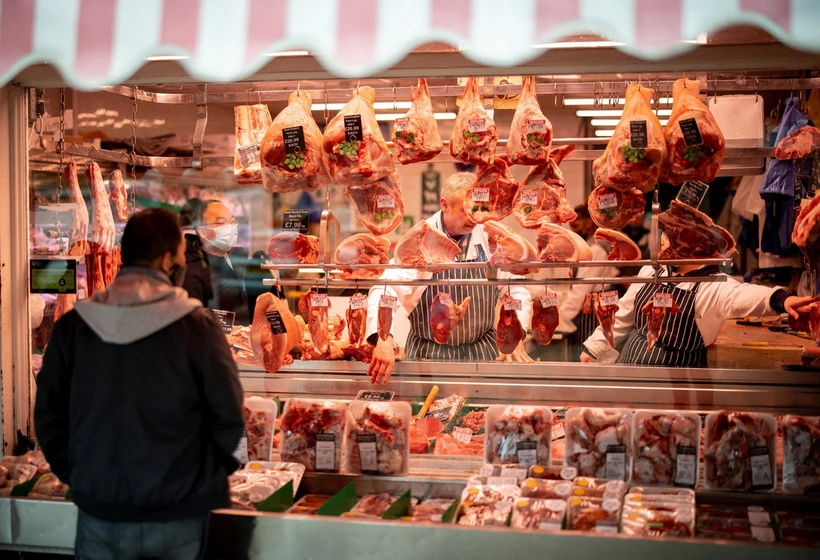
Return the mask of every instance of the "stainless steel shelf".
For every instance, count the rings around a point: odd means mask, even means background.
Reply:
[[[660,259],[656,263],[651,260],[613,261],[573,261],[520,263],[512,265],[505,264],[492,266],[487,263],[465,262],[455,262],[444,265],[449,269],[455,269],[462,270],[492,268],[503,269],[528,268],[539,269],[562,268],[609,267],[642,267],[657,264],[661,266],[698,265],[732,266],[732,258],[709,258],[707,259]],[[377,269],[433,271],[440,269],[443,265],[422,267],[391,264],[360,264],[342,265],[346,268],[357,270]],[[305,268],[329,270],[337,270],[340,265],[336,263],[329,264],[263,264],[260,268],[270,270],[297,270],[301,268]]]

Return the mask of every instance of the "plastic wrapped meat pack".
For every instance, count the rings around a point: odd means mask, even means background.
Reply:
[[[454,500],[451,498],[432,498],[426,500],[419,504],[411,506],[409,512],[409,520],[417,522],[422,522],[441,523],[443,520],[443,516],[453,504]]]
[[[607,499],[583,497],[572,497],[567,502],[567,529],[586,532],[609,533],[617,533],[621,507],[621,501],[614,499]]]
[[[625,505],[621,521],[621,531],[625,534],[651,537],[672,536],[693,537],[695,532],[695,509],[694,504],[684,503],[665,503],[661,502],[647,505],[635,506]]]
[[[820,417],[811,417],[788,415],[783,419],[783,491],[791,493],[806,493],[820,491]]]
[[[510,523],[511,527],[516,529],[561,530],[567,505],[566,500],[558,499],[544,499],[522,498],[515,502]]]
[[[303,465],[295,463],[251,462],[244,469],[237,471],[229,476],[230,494],[233,509],[255,510],[259,504],[290,481],[293,481],[293,490],[295,495],[305,470]]]
[[[628,481],[632,472],[632,439],[631,435],[632,413],[627,409],[573,408],[567,412],[565,426],[566,431],[564,465],[577,468],[579,476],[613,479]]]
[[[248,461],[270,461],[277,410],[276,402],[256,396],[251,396],[244,399],[244,408],[248,447]]]
[[[474,526],[506,526],[514,503],[520,496],[520,489],[517,485],[505,484],[496,484],[474,485],[469,484],[462,493],[462,502],[457,521],[459,525]]]
[[[390,506],[398,499],[388,493],[367,495],[361,498],[357,504],[345,516],[356,517],[381,518]]]
[[[549,466],[551,461],[551,437],[552,415],[551,410],[546,407],[497,405],[489,407],[486,415],[485,434],[485,463],[516,463],[527,466],[536,464]]]
[[[596,479],[587,477],[577,477],[574,481],[574,485],[572,491],[573,496],[582,496],[606,499],[613,499],[621,501],[626,492],[626,484],[621,480]]]
[[[40,477],[34,485],[28,495],[29,498],[40,499],[64,499],[69,489],[67,484],[62,482],[51,472]]]
[[[287,512],[288,513],[306,515],[317,515],[319,508],[327,502],[333,496],[327,496],[311,494],[304,496],[293,505]]]
[[[412,410],[408,402],[376,402],[354,401],[349,405],[346,416],[344,452],[345,456],[345,473],[353,474],[405,475],[408,471],[409,449],[408,429]]]
[[[15,463],[5,460],[13,458],[4,457],[0,464],[0,496],[8,496],[14,487],[30,480],[36,475],[37,467],[30,464]]]
[[[683,413],[672,411],[659,411],[641,410],[634,413],[634,440],[635,458],[632,471],[632,483],[639,484],[679,485],[692,488],[696,486],[698,479],[701,425],[700,417],[694,413]]]
[[[774,416],[767,414],[719,411],[708,415],[706,421],[706,436],[704,458],[705,484],[708,489],[736,490],[774,490],[776,483],[776,446],[777,424]]]
[[[529,478],[544,480],[554,480],[558,481],[562,480],[572,482],[578,475],[577,469],[573,467],[562,467],[560,466],[544,467],[540,465],[535,465],[530,468],[529,474]]]
[[[521,486],[521,493],[522,497],[545,499],[553,499],[566,500],[572,493],[573,486],[572,482],[566,481],[544,480],[529,478]]]
[[[282,460],[303,464],[307,471],[339,472],[341,465],[342,444],[343,440],[346,404],[334,401],[309,400],[293,398],[286,404],[282,418],[280,430],[282,435],[281,454]]]

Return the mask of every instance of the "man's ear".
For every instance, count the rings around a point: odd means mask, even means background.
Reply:
[[[449,204],[448,203],[444,198],[440,199],[440,206],[442,210],[446,210],[449,208]]]

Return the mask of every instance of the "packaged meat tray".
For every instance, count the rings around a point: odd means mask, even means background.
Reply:
[[[695,504],[695,492],[689,489],[680,489],[680,492],[673,488],[665,488],[657,487],[662,492],[650,492],[644,491],[653,488],[632,487],[624,499],[624,504],[639,505],[643,505],[657,503],[666,503]]]
[[[409,451],[408,427],[410,422],[411,408],[408,402],[377,402],[353,401],[347,408],[344,443],[344,471],[349,474],[405,475],[408,471]]]
[[[28,494],[28,498],[41,499],[65,499],[67,493],[69,489],[68,485],[62,482],[52,473],[48,473],[41,476],[34,485]]]
[[[274,401],[256,396],[251,396],[244,399],[244,407],[247,441],[248,461],[270,461],[277,413],[277,406]]]
[[[697,534],[698,538],[710,538],[740,540],[754,540],[762,542],[773,542],[777,539],[774,530],[772,514],[762,506],[741,506],[700,504],[697,508],[697,517],[696,522]]]
[[[515,463],[528,466],[536,464],[550,467],[551,459],[551,436],[552,412],[548,407],[494,405],[489,408],[486,415],[485,430],[485,463]]]
[[[317,515],[319,508],[327,502],[333,496],[328,496],[309,494],[304,496],[293,505],[286,513],[306,515]]]
[[[469,439],[457,440],[452,434],[440,434],[436,436],[433,454],[440,455],[450,455],[473,456],[480,457],[484,455],[484,435],[472,435]]]
[[[706,428],[704,462],[706,487],[713,490],[735,490],[742,491],[757,490],[772,491],[776,485],[776,446],[777,424],[775,418],[769,414],[721,411],[708,414],[706,421]]]
[[[808,493],[820,491],[820,417],[812,417],[788,415],[783,420],[782,426],[783,442],[783,491],[789,493]]]
[[[345,516],[354,517],[381,518],[387,510],[398,498],[390,495],[389,493],[382,493],[363,496],[359,501]]]
[[[521,494],[520,486],[513,484],[481,484],[474,481],[469,481],[463,492],[461,498],[462,502],[483,503],[490,503],[500,501],[514,502]]]
[[[574,496],[582,496],[607,499],[615,499],[620,502],[623,498],[626,492],[626,484],[620,480],[616,480],[598,479],[586,477],[577,477],[574,481],[572,492]]]
[[[288,401],[284,409],[280,427],[281,439],[281,460],[303,464],[308,472],[339,472],[341,468],[342,445],[343,441],[346,404],[338,401],[301,399],[293,398]]]
[[[601,533],[618,533],[618,527],[621,509],[621,501],[614,499],[606,499],[586,497],[572,497],[567,502],[566,529],[571,530]]]
[[[233,509],[256,511],[257,506],[290,481],[293,481],[295,495],[305,467],[294,463],[250,463],[247,469],[237,471],[229,476],[230,496]]]
[[[14,487],[30,480],[36,475],[37,467],[33,465],[10,462],[4,461],[9,458],[4,457],[0,462],[0,496],[8,496]]]
[[[495,465],[485,464],[480,467],[478,475],[482,477],[493,478],[493,477],[514,478],[513,484],[520,485],[524,480],[528,478],[528,467],[517,464],[509,464]]]
[[[779,525],[781,542],[793,545],[797,545],[809,547],[815,547],[820,546],[820,514],[813,512],[791,512],[781,511],[777,513]]]
[[[572,408],[567,413],[565,423],[566,436],[565,441],[564,466],[576,467],[580,476],[607,479],[629,481],[632,473],[632,413],[628,409]]]
[[[668,536],[691,537],[695,535],[695,509],[693,504],[674,504],[661,507],[633,506],[625,505],[621,520],[621,533],[649,537],[664,537]]]
[[[521,493],[522,497],[545,499],[552,499],[565,500],[572,495],[573,483],[568,481],[544,480],[529,478],[521,485]]]
[[[467,428],[471,430],[473,434],[481,434],[483,431],[485,426],[487,409],[472,409],[462,416],[458,418],[457,425],[459,427]]]
[[[555,531],[561,530],[567,506],[566,500],[560,499],[521,498],[515,502],[510,523],[511,528],[519,529],[550,530]]]
[[[431,498],[410,507],[409,514],[405,520],[419,522],[442,523],[444,514],[452,507],[454,500],[451,498]]]
[[[528,477],[541,480],[554,480],[558,481],[563,480],[572,482],[578,475],[577,469],[573,467],[564,467],[558,466],[546,467],[539,465],[531,466]]]
[[[639,410],[634,413],[634,456],[632,474],[632,483],[647,485],[653,484],[694,488],[698,482],[701,424],[701,420],[698,414],[667,411]]]
[[[34,451],[30,451],[22,455],[14,456],[8,456],[0,458],[0,464],[11,463],[33,465],[37,468],[36,473],[36,477],[50,472],[52,471],[41,449]]]

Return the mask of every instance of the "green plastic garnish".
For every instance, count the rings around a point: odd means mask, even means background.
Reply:
[[[684,148],[684,159],[693,163],[696,163],[705,156],[702,147],[698,145],[694,146],[688,146]]]
[[[343,156],[356,157],[359,147],[359,141],[344,141],[337,145],[338,153]]]
[[[480,134],[476,133],[473,133],[468,130],[464,130],[463,134],[464,138],[473,142],[478,142],[481,138]]]
[[[301,168],[304,163],[305,159],[304,153],[292,153],[286,155],[283,162],[290,170]]]
[[[471,212],[474,213],[478,211],[479,210],[479,206],[478,205],[474,205],[471,209]]]
[[[410,131],[396,131],[395,136],[397,140],[402,140],[411,143],[415,143],[415,136],[414,132]]]
[[[531,213],[532,209],[532,207],[530,206],[525,206],[523,210],[525,214],[527,214]]]
[[[374,215],[374,219],[377,221],[381,221],[383,219],[383,215],[380,213],[376,212]]]
[[[645,157],[645,153],[643,148],[633,148],[627,144],[623,144],[621,151],[624,159],[631,163],[636,163]]]
[[[488,212],[490,211],[489,207],[482,205],[480,208],[481,211],[484,212]]]
[[[532,133],[528,133],[526,136],[527,143],[528,142],[532,142],[534,138],[534,136]]]
[[[389,211],[384,213],[376,212],[374,213],[374,217],[375,221],[390,220],[391,220],[395,217],[395,213],[391,211]]]

